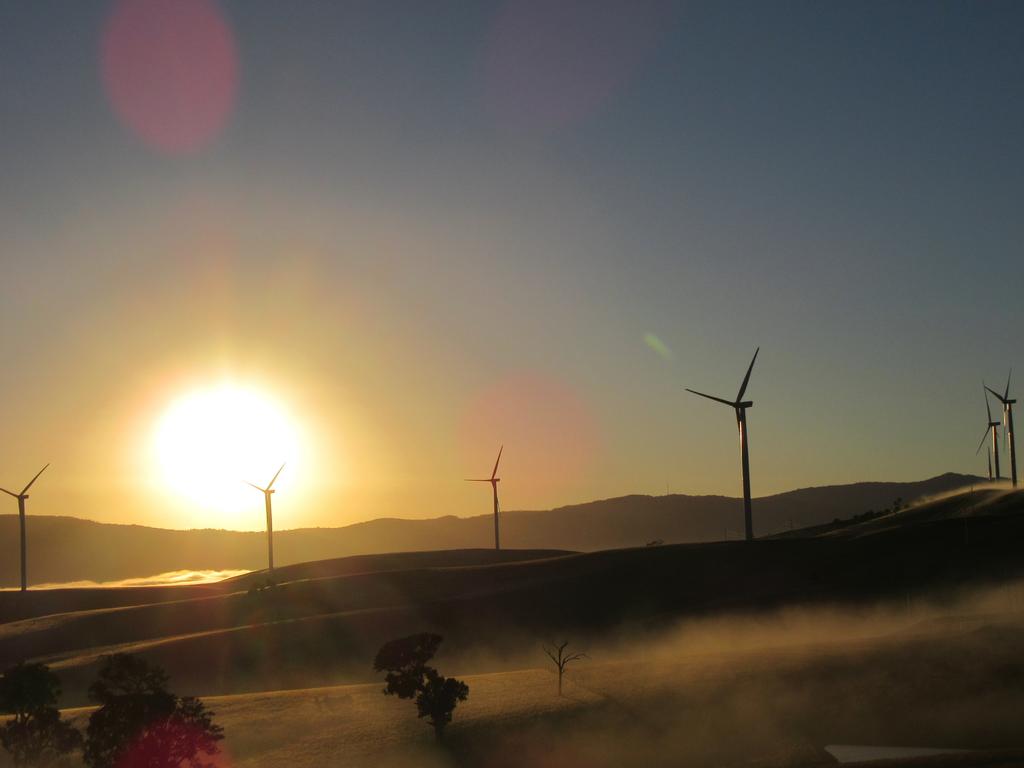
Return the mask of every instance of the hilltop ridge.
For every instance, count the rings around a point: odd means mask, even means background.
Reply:
[[[202,570],[261,569],[265,564],[265,534],[211,529],[173,530],[134,525],[100,523],[72,517],[29,516],[30,551],[29,584],[119,580],[185,569]],[[739,537],[742,524],[741,501],[731,497],[682,495],[652,496],[636,494],[537,511],[508,511],[502,513],[503,544],[516,549],[590,551],[643,545],[656,539],[667,543],[693,543]],[[447,516],[422,519],[381,518],[336,528],[305,528],[275,531],[275,558],[279,566],[363,554],[489,547],[492,539],[490,514],[466,518]],[[755,533],[759,538],[795,528],[819,525],[891,504],[897,496],[907,502],[983,482],[975,476],[947,473],[919,482],[872,482],[805,488],[755,499]],[[0,546],[5,551],[16,551],[17,515],[0,515]],[[0,586],[11,587],[18,583],[17,558],[0,561]]]

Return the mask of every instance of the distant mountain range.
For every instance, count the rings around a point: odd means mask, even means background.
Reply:
[[[170,530],[132,525],[104,524],[72,517],[29,516],[29,584],[81,581],[110,581],[180,570],[259,569],[265,567],[265,533],[216,530]],[[502,542],[510,549],[558,549],[586,551],[641,546],[649,542],[682,543],[737,538],[742,530],[741,500],[722,496],[672,495],[660,496],[633,495],[539,511],[509,511],[502,514]],[[281,565],[359,554],[487,547],[494,540],[491,515],[463,518],[450,516],[428,519],[383,518],[337,528],[309,528],[275,532],[275,562]],[[948,473],[924,481],[900,483],[872,482],[801,489],[753,500],[755,534],[761,536],[818,524],[889,506],[897,497],[907,502],[983,482],[976,476]],[[10,587],[18,585],[18,516],[0,515],[0,550],[7,554],[0,562],[0,586]]]

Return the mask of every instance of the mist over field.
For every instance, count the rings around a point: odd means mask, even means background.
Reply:
[[[850,608],[822,606],[734,614],[684,621],[667,631],[634,631],[611,640],[576,643],[590,655],[570,668],[564,698],[556,696],[554,672],[541,656],[539,637],[516,654],[444,656],[444,670],[462,676],[462,669],[501,668],[509,671],[465,676],[472,694],[458,709],[447,746],[438,749],[423,724],[415,722],[401,704],[381,696],[379,683],[261,696],[214,697],[210,703],[232,727],[227,746],[243,766],[267,765],[267,757],[291,755],[297,766],[312,765],[336,749],[345,751],[347,764],[402,766],[623,766],[826,766],[833,762],[823,748],[827,744],[883,744],[992,751],[992,763],[949,758],[934,765],[1014,765],[1024,752],[998,753],[1021,747],[1024,667],[1024,582],[934,600],[924,596],[913,603],[887,602]],[[250,724],[257,710],[273,716],[283,741],[291,722],[302,735],[288,734],[293,747],[261,753],[273,737]]]
[[[80,589],[165,586],[174,586],[196,584],[210,584],[249,573],[247,569],[237,570],[206,570],[202,571],[186,570],[173,571],[144,577],[129,578],[113,581],[98,582],[85,580],[80,581],[34,584],[29,589],[36,590]],[[15,591],[17,587],[5,587],[0,590]]]

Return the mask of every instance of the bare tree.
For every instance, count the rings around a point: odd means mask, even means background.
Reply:
[[[544,652],[556,666],[558,674],[558,695],[562,696],[563,678],[566,667],[569,663],[588,657],[586,653],[579,652],[575,653],[570,653],[566,650],[569,643],[567,640],[558,645],[552,644],[543,646]]]

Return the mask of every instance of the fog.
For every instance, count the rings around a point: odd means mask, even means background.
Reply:
[[[444,671],[459,672],[459,666],[547,670],[551,678],[531,695],[509,693],[502,716],[474,717],[473,688],[501,686],[501,675],[470,677],[470,703],[456,713],[449,745],[442,750],[424,740],[422,760],[445,765],[502,768],[517,766],[786,766],[830,764],[834,759],[823,750],[826,744],[888,745],[980,750],[1024,749],[1024,725],[1018,715],[1024,708],[1024,582],[1018,581],[987,589],[942,596],[923,595],[856,608],[810,607],[681,621],[668,631],[652,632],[625,627],[612,638],[561,637],[590,656],[568,668],[565,701],[556,700],[553,667],[544,663],[539,638],[519,655],[496,655],[489,660],[480,652],[445,660]],[[510,681],[527,672],[506,672]]]
[[[149,587],[158,586],[169,586],[207,584],[246,574],[251,571],[244,569],[235,570],[180,570],[161,573],[152,576],[132,578],[110,581],[99,581],[83,580],[66,582],[37,584],[29,586],[30,590],[89,588]],[[0,588],[0,591],[19,591],[16,587]]]
[[[467,637],[465,626],[450,629],[434,663],[441,673],[467,681],[470,699],[457,708],[444,745],[438,745],[411,703],[381,695],[381,683],[370,668],[372,653],[362,646],[332,653],[351,664],[335,678],[317,654],[288,657],[290,689],[205,697],[228,735],[224,746],[232,766],[290,765],[296,767],[330,764],[341,754],[349,766],[460,768],[663,766],[776,766],[780,768],[833,764],[823,747],[834,744],[972,749],[1024,748],[1024,729],[1018,713],[1024,710],[1024,580],[984,589],[916,595],[860,606],[808,606],[717,615],[606,631],[554,629],[545,637],[521,627]],[[174,650],[159,661],[171,671],[173,687],[183,693],[213,693],[218,660]],[[541,650],[541,643],[564,640],[589,656],[568,667],[564,696],[558,697],[554,669]],[[174,658],[181,657],[205,685],[192,691]],[[248,647],[275,668],[281,660],[262,642]],[[70,670],[58,665],[66,691],[77,686]],[[289,624],[289,638],[300,630]]]

